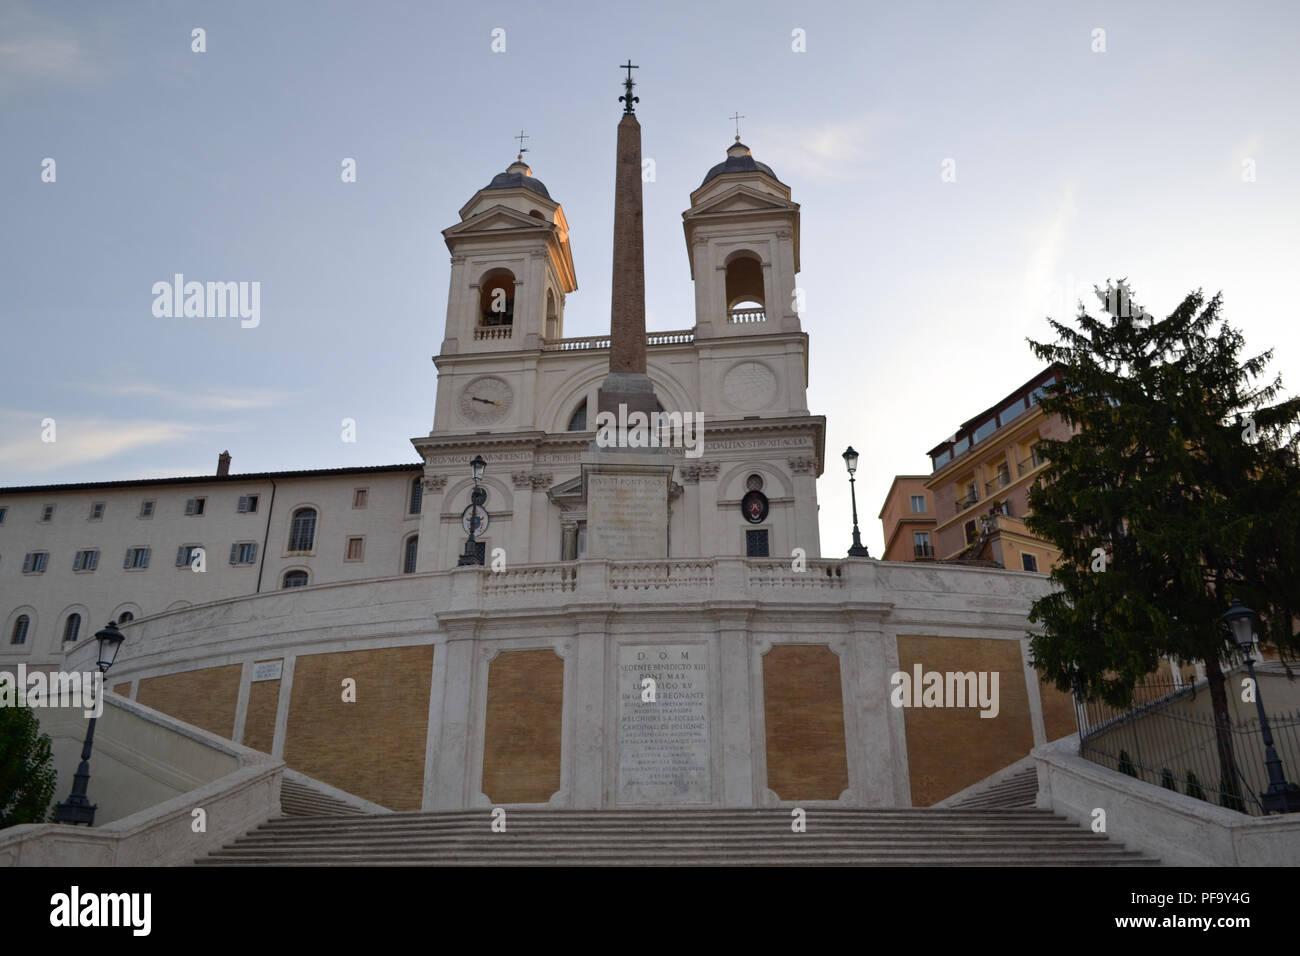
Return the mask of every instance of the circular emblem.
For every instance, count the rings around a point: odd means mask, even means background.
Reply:
[[[741,504],[742,512],[749,523],[760,523],[766,519],[769,509],[768,499],[761,491],[751,490],[743,498]]]
[[[490,523],[490,515],[485,509],[471,505],[464,510],[461,517],[462,528],[468,534],[472,532],[476,537],[483,535],[486,531]]]

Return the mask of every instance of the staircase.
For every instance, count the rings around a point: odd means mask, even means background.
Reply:
[[[854,865],[1078,866],[1149,865],[1158,862],[1045,810],[903,808],[889,809],[809,808],[806,833],[792,833],[789,810],[711,809],[679,810],[506,810],[506,832],[492,832],[490,810],[277,817],[196,863],[200,865],[265,865],[356,866],[438,865],[574,866],[586,865]]]
[[[1032,764],[1025,769],[996,783],[986,786],[977,793],[956,800],[946,805],[954,809],[1021,809],[1034,807],[1038,788],[1036,767]]]

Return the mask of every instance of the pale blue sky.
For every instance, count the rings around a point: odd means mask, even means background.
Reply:
[[[753,156],[773,167],[802,205],[802,275],[811,348],[810,408],[829,417],[826,472],[819,483],[823,553],[840,555],[849,544],[848,491],[839,454],[849,442],[860,450],[859,517],[873,555],[883,550],[877,512],[893,474],[929,472],[925,451],[1039,369],[1024,340],[1047,335],[1044,315],[1070,315],[1092,284],[1128,275],[1140,304],[1163,315],[1192,287],[1225,291],[1227,315],[1255,350],[1272,347],[1290,394],[1300,389],[1300,330],[1294,302],[1300,208],[1299,12],[1296,3],[725,3],[583,4],[0,2],[0,324],[0,485],[208,473],[227,446],[238,472],[414,461],[409,438],[429,431],[449,265],[440,234],[464,202],[513,159],[515,133],[527,129],[532,169],[566,210],[580,289],[567,300],[566,335],[594,334],[608,328],[614,142],[620,61],[638,62],[644,151],[657,162],[657,181],[645,187],[648,323],[654,330],[690,327],[694,304],[679,216],[708,167],[723,159],[736,109]],[[196,279],[261,281],[261,327],[241,330],[238,320],[153,318],[151,285],[178,272]],[[357,158],[358,183],[340,183],[341,158]],[[357,419],[357,443],[340,442],[341,418]],[[40,442],[42,418],[58,421],[58,442]],[[207,30],[207,53],[190,52],[192,28]],[[43,158],[57,160],[57,183],[41,183]],[[491,52],[492,28],[506,29],[506,53]],[[806,30],[807,53],[791,51],[793,29]],[[941,182],[943,159],[956,160],[957,182]],[[1242,182],[1242,160],[1255,160],[1256,182]],[[1094,28],[1105,29],[1106,52],[1092,52]]]

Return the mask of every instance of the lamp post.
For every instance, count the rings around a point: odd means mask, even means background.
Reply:
[[[57,823],[84,824],[92,826],[97,805],[91,804],[87,796],[89,776],[89,760],[92,752],[94,732],[97,718],[91,716],[83,746],[80,763],[74,777],[72,790],[66,801],[56,805],[53,822]],[[111,621],[95,635],[99,642],[98,668],[103,676],[112,666],[124,637],[116,625],[116,621]]]
[[[855,557],[870,557],[867,548],[861,544],[856,509],[855,481],[854,476],[857,468],[858,454],[850,445],[843,455],[850,478],[853,524],[853,543],[848,552],[848,556]]]
[[[477,518],[477,508],[483,505],[486,499],[486,493],[479,485],[479,481],[483,477],[487,463],[480,454],[471,461],[472,478],[474,485],[471,495],[471,509],[470,526],[464,552],[458,560],[458,566],[482,565],[482,561],[479,557],[476,547],[475,534],[478,525]]]
[[[1300,811],[1300,787],[1285,780],[1281,761],[1276,751],[1271,730],[1262,702],[1262,695],[1254,670],[1251,649],[1254,642],[1252,620],[1255,612],[1234,598],[1229,609],[1222,617],[1229,626],[1235,643],[1242,649],[1255,692],[1255,699],[1263,740],[1265,744],[1265,764],[1268,776],[1268,788],[1259,795],[1265,813],[1274,812],[1284,813]]]

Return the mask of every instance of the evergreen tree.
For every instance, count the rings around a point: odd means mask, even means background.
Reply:
[[[52,764],[50,736],[39,733],[39,723],[30,708],[23,706],[0,707],[0,828],[19,824],[43,822],[55,790],[56,774]]]
[[[1045,413],[1057,414],[1076,430],[1068,441],[1041,441],[1040,451],[1049,463],[1030,495],[1029,530],[1060,548],[1063,557],[1050,576],[1058,590],[1034,603],[1030,617],[1045,633],[1030,636],[1034,665],[1059,688],[1121,707],[1131,704],[1133,688],[1166,656],[1204,661],[1217,725],[1221,769],[1234,776],[1223,665],[1236,650],[1220,617],[1235,596],[1260,613],[1259,637],[1290,651],[1300,646],[1297,623],[1300,601],[1300,398],[1281,399],[1281,378],[1264,379],[1272,351],[1242,359],[1243,336],[1220,319],[1221,295],[1207,300],[1196,290],[1162,321],[1130,306],[1124,283],[1097,293],[1107,307],[1100,319],[1080,307],[1076,329],[1049,319],[1056,343],[1029,342],[1038,358],[1062,365],[1062,372],[1040,402]]]

